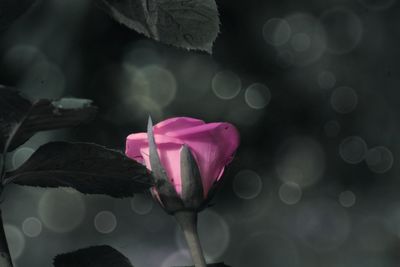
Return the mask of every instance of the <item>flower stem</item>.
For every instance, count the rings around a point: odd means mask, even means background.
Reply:
[[[3,222],[2,219],[2,214],[0,209],[0,266],[5,267],[13,267],[13,264],[11,259],[10,252],[8,247],[7,240],[5,235]]]
[[[205,267],[207,266],[200,243],[198,234],[197,229],[197,213],[188,211],[179,211],[174,214],[176,219],[180,225],[186,239],[195,267]]]

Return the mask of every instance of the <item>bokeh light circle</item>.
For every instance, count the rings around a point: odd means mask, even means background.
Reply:
[[[123,65],[123,77],[119,83],[119,92],[118,90],[121,105],[115,105],[108,115],[109,119],[115,123],[116,121],[121,123],[134,121],[142,119],[142,115],[145,114],[151,115],[154,119],[158,120],[162,118],[164,105],[168,105],[175,97],[176,86],[174,79],[167,70],[162,68],[160,69],[154,65],[147,66],[146,68],[140,68],[134,65],[125,62]],[[158,75],[162,76],[159,81],[168,80],[170,81],[166,83],[166,87],[161,90],[159,96],[153,96],[157,94],[157,86],[162,86],[160,83],[148,81],[150,77]],[[160,100],[161,95],[166,98]]]
[[[148,79],[142,68],[137,67],[136,65],[130,64],[125,62],[123,65],[124,76],[125,75],[124,79],[121,83],[120,90],[120,95],[122,102],[128,104],[132,101],[139,96],[144,96],[149,97],[150,91],[149,87],[150,87]]]
[[[215,95],[220,98],[226,100],[231,99],[235,97],[239,94],[240,91],[242,86],[241,79],[234,73],[230,71],[222,71],[215,74],[215,75],[212,80],[212,88]]]
[[[358,102],[358,98],[357,94],[354,89],[350,88],[351,87],[341,86],[343,87],[339,87],[334,90],[331,96],[331,104],[333,109],[337,112],[343,114],[349,113],[353,111],[356,107]]]
[[[279,196],[282,202],[286,204],[291,205],[298,203],[300,200],[302,195],[302,191],[301,187],[297,184],[292,182],[289,182],[282,184],[279,189]]]
[[[131,200],[131,207],[134,212],[140,215],[144,215],[150,213],[153,208],[154,204],[154,200],[149,196],[144,194],[136,194]]]
[[[291,30],[290,26],[286,20],[278,18],[272,18],[265,23],[263,27],[263,36],[266,42],[270,44],[275,46],[279,46],[285,44],[289,39],[291,34]]]
[[[19,44],[14,46],[8,50],[4,56],[1,63],[7,67],[7,69],[13,70],[18,73],[23,73],[29,70],[33,66],[39,62],[47,60],[45,55],[35,46],[23,44]]]
[[[367,152],[365,160],[370,170],[376,173],[384,173],[391,169],[393,165],[394,160],[392,152],[386,147],[382,146],[378,146],[371,149]]]
[[[147,83],[148,97],[152,99],[156,103],[162,107],[169,105],[174,99],[176,94],[177,88],[177,83],[175,78],[172,72],[160,66],[156,65],[150,65],[141,69],[142,73],[145,75]]]
[[[4,224],[4,230],[9,248],[12,259],[17,259],[21,256],[24,251],[26,243],[26,241],[23,234],[22,233],[16,226],[8,224]]]
[[[367,151],[367,145],[364,140],[360,137],[356,136],[352,136],[345,138],[341,143],[339,147],[339,153],[342,159],[346,162],[351,164],[355,164],[359,163],[365,158]]]
[[[233,190],[238,197],[244,199],[252,199],[257,197],[260,193],[262,189],[262,181],[259,175],[255,172],[251,170],[242,170],[234,177],[233,184]]]
[[[34,151],[32,148],[28,147],[20,147],[13,153],[12,158],[12,167],[15,169],[21,166],[34,152]]]
[[[229,244],[230,238],[230,233],[228,225],[222,216],[214,211],[210,210],[206,210],[200,213],[199,212],[198,223],[198,229],[200,241],[206,258],[210,259],[211,262],[220,257],[226,250]],[[187,245],[180,227],[176,227],[176,239],[177,243],[181,249],[187,248]]]
[[[72,231],[79,226],[85,217],[86,209],[84,201],[79,193],[75,192],[70,192],[60,189],[50,189],[45,191],[39,201],[38,213],[41,220],[47,228],[55,232],[64,233]]]
[[[300,52],[305,51],[310,48],[311,44],[311,38],[308,34],[304,33],[295,33],[291,39],[291,42],[292,48],[296,51]]]
[[[354,206],[356,202],[356,198],[355,194],[351,191],[347,190],[348,191],[344,191],[339,194],[339,203],[344,207],[348,208]]]
[[[319,73],[318,78],[318,82],[319,86],[323,89],[330,89],[334,87],[336,83],[336,78],[334,74],[332,72],[328,71],[323,71]]]
[[[230,234],[229,227],[224,218],[215,211],[208,210],[200,213],[199,217],[198,228],[200,239],[206,258],[213,260],[220,258],[224,253],[228,247],[230,240]]]
[[[113,232],[117,226],[117,221],[116,217],[112,212],[108,211],[101,211],[95,216],[94,220],[94,224],[97,231],[103,234],[107,234]]]
[[[290,39],[281,46],[276,46],[278,53],[278,61],[283,63],[285,65],[289,65],[306,66],[318,60],[322,56],[326,49],[325,31],[317,18],[305,13],[295,13],[284,18],[287,22],[291,30]]]
[[[39,236],[42,231],[42,224],[40,220],[38,218],[34,217],[30,217],[26,219],[25,219],[22,224],[22,230],[25,235],[29,237],[35,237]]]
[[[271,99],[271,93],[269,89],[266,85],[259,83],[254,83],[247,88],[245,92],[245,100],[249,107],[256,109],[261,109],[266,107],[269,103]]]
[[[320,179],[325,169],[325,153],[319,143],[308,137],[295,137],[286,141],[279,149],[276,158],[276,170],[280,179],[284,182],[292,182],[297,184],[301,187],[306,187],[311,185]]]
[[[359,17],[351,10],[347,8],[341,7],[335,7],[323,13],[321,17],[321,21],[325,28],[326,33],[328,50],[337,54],[341,54],[349,52],[355,48],[360,42],[362,38],[363,26]]]

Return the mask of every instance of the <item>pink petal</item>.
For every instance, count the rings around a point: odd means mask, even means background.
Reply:
[[[137,161],[142,164],[144,164],[144,161],[142,156],[140,152],[140,148],[147,144],[147,134],[145,133],[139,133],[135,134],[132,134],[128,136],[126,142],[125,153],[128,157]]]
[[[171,136],[181,140],[189,146],[198,164],[203,183],[204,190],[205,196],[215,181],[216,181],[222,176],[225,166],[231,162],[234,154],[239,144],[239,134],[235,127],[228,123],[211,123],[171,133]],[[180,136],[178,138],[174,135]]]
[[[170,181],[175,187],[178,194],[180,194],[182,190],[181,184],[180,169],[180,150],[183,144],[181,140],[166,136],[158,134],[154,136],[157,147],[157,151],[161,161],[161,163],[165,170]],[[148,144],[147,133],[140,133],[134,134],[128,136],[126,144],[126,155],[142,164],[146,165],[147,169],[151,170],[151,167],[149,157],[149,149]]]
[[[170,132],[174,132],[183,129],[205,124],[204,121],[201,120],[188,117],[174,117],[176,118],[171,118],[160,122],[154,126],[154,134],[164,134],[168,135]]]
[[[143,156],[142,155],[140,149],[148,146],[148,140],[147,133],[135,133],[137,134],[132,134],[127,137],[126,144],[125,153],[128,157],[133,159],[143,164],[144,164]],[[180,140],[175,138],[161,135],[155,135],[156,144],[166,144],[170,143],[183,144]]]
[[[205,197],[213,184],[222,176],[225,166],[230,163],[239,144],[239,134],[235,127],[228,123],[213,123],[205,124],[204,121],[183,117],[166,120],[154,126],[155,138],[158,152],[162,163],[167,173],[168,177],[175,186],[177,192],[180,194],[182,190],[180,171],[180,150],[183,144],[187,144],[191,150],[198,165],[202,179]],[[127,139],[126,148],[126,155],[144,164],[150,169],[148,150],[148,142],[146,133],[130,134]]]
[[[180,195],[182,190],[181,178],[180,173],[180,154],[181,144],[174,144],[170,143],[166,144],[158,144],[156,138],[157,149],[161,162],[161,163],[165,170],[168,178],[175,188],[176,192]],[[149,149],[147,145],[141,149],[141,153],[144,160],[147,168],[151,171],[149,156]]]

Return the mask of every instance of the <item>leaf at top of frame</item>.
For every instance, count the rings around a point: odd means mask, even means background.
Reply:
[[[219,15],[217,6],[214,0],[117,0],[98,0],[101,7],[114,19],[127,27],[163,43],[176,46],[181,48],[203,50],[211,53],[213,44],[219,32]]]

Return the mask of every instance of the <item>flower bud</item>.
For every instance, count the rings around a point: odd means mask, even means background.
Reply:
[[[239,135],[235,127],[228,123],[207,123],[193,118],[179,117],[162,121],[153,127],[151,119],[149,119],[147,133],[130,134],[127,138],[126,155],[131,158],[145,165],[151,171],[155,181],[155,185],[152,189],[153,196],[157,199],[167,212],[172,213],[184,210],[197,211],[203,208],[212,195],[213,190],[224,172],[225,166],[230,163],[239,144]]]

